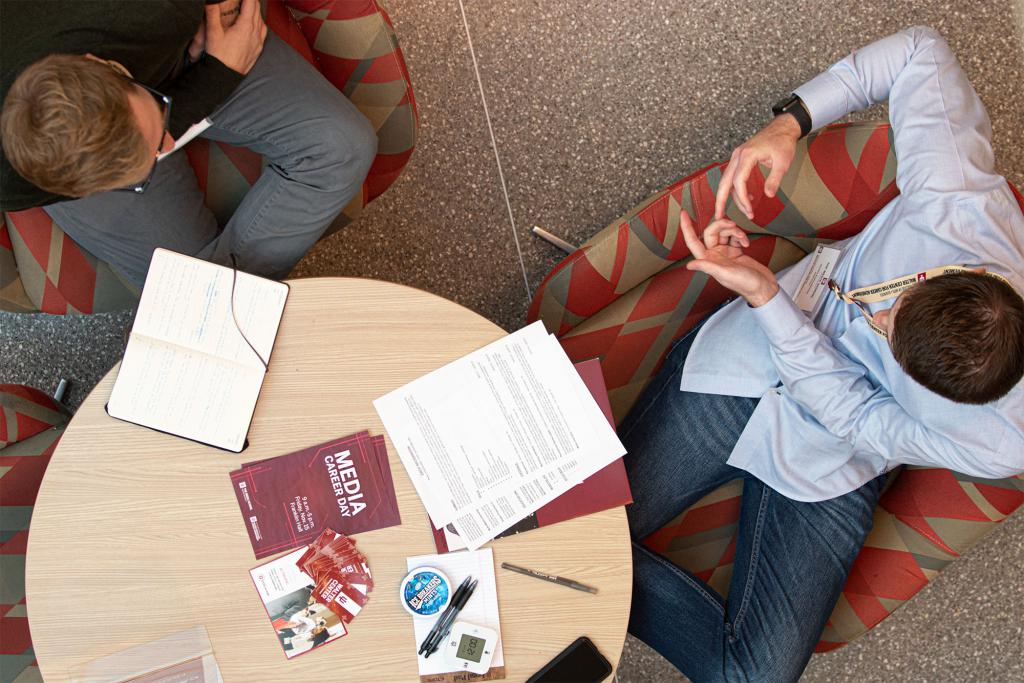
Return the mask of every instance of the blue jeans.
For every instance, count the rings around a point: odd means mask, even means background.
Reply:
[[[682,392],[679,388],[683,365],[697,330],[693,330],[672,349],[662,369],[648,386],[618,431],[628,453],[625,460],[635,502],[626,508],[633,540],[634,582],[629,632],[655,649],[696,683],[707,681],[796,681],[803,671],[840,594],[850,568],[872,526],[873,514],[884,480],[883,476],[842,497],[814,503],[792,501],[726,461],[759,399]],[[738,477],[744,478],[738,538],[728,600],[723,599],[704,582],[639,543],[715,488]]]

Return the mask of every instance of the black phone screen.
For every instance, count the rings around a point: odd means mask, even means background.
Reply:
[[[609,662],[596,648],[589,638],[580,637],[558,655],[551,662],[529,679],[526,683],[598,683],[611,674],[612,668]]]

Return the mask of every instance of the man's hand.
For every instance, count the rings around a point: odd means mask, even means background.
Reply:
[[[225,0],[215,5],[219,8],[222,27],[226,29],[234,25],[240,16],[242,0]]]
[[[193,63],[198,62],[205,49],[206,35],[205,18],[201,23],[187,50],[189,61]]]
[[[776,117],[758,133],[734,150],[719,185],[716,200],[715,218],[723,218],[729,193],[733,194],[734,201],[748,218],[753,218],[752,200],[754,196],[748,192],[747,182],[751,172],[760,163],[770,168],[770,173],[765,182],[764,191],[766,196],[773,198],[794,157],[796,144],[801,134],[800,125],[792,114],[783,114]]]
[[[703,243],[697,235],[693,223],[686,211],[682,209],[680,217],[681,228],[685,242],[694,259],[686,264],[687,270],[704,272],[724,286],[740,295],[753,307],[761,306],[773,298],[779,289],[774,273],[765,266],[743,253],[742,249],[749,246],[749,240],[745,232],[729,219],[720,218],[715,220],[703,231]]]
[[[267,32],[267,28],[260,13],[259,0],[242,0],[240,12],[235,22],[229,25],[226,16],[223,25],[221,18],[222,9],[220,5],[206,5],[206,51],[231,69],[244,75],[250,71],[262,51]]]

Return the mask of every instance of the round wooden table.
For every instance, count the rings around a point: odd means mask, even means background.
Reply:
[[[396,595],[409,556],[435,552],[427,516],[390,441],[388,445],[403,524],[357,536],[374,572],[376,590],[345,638],[287,661],[247,571],[262,562],[255,560],[227,474],[242,463],[269,457],[365,429],[385,433],[371,400],[506,334],[498,326],[457,304],[418,290],[370,279],[327,278],[294,280],[270,366],[249,433],[250,447],[241,454],[228,453],[112,419],[103,412],[116,374],[116,367],[93,390],[68,427],[50,463],[36,502],[27,551],[27,603],[35,654],[46,682],[68,680],[69,670],[85,662],[201,624],[205,626],[225,681],[324,680],[417,681],[413,626]],[[631,551],[624,509],[618,508],[493,542],[507,680],[522,682],[580,635],[587,635],[614,665],[622,653],[631,596]],[[502,560],[572,578],[600,588],[596,596],[499,569]]]

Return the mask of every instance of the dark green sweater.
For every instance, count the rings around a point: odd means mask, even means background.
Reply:
[[[204,0],[0,0],[0,103],[17,76],[25,67],[50,54],[91,54],[121,63],[140,81],[173,98],[171,132],[176,137],[209,114],[231,94],[244,77],[207,54],[196,64],[185,66],[186,51],[204,16]],[[14,211],[44,205],[66,198],[43,191],[21,177],[0,153],[0,209]]]

